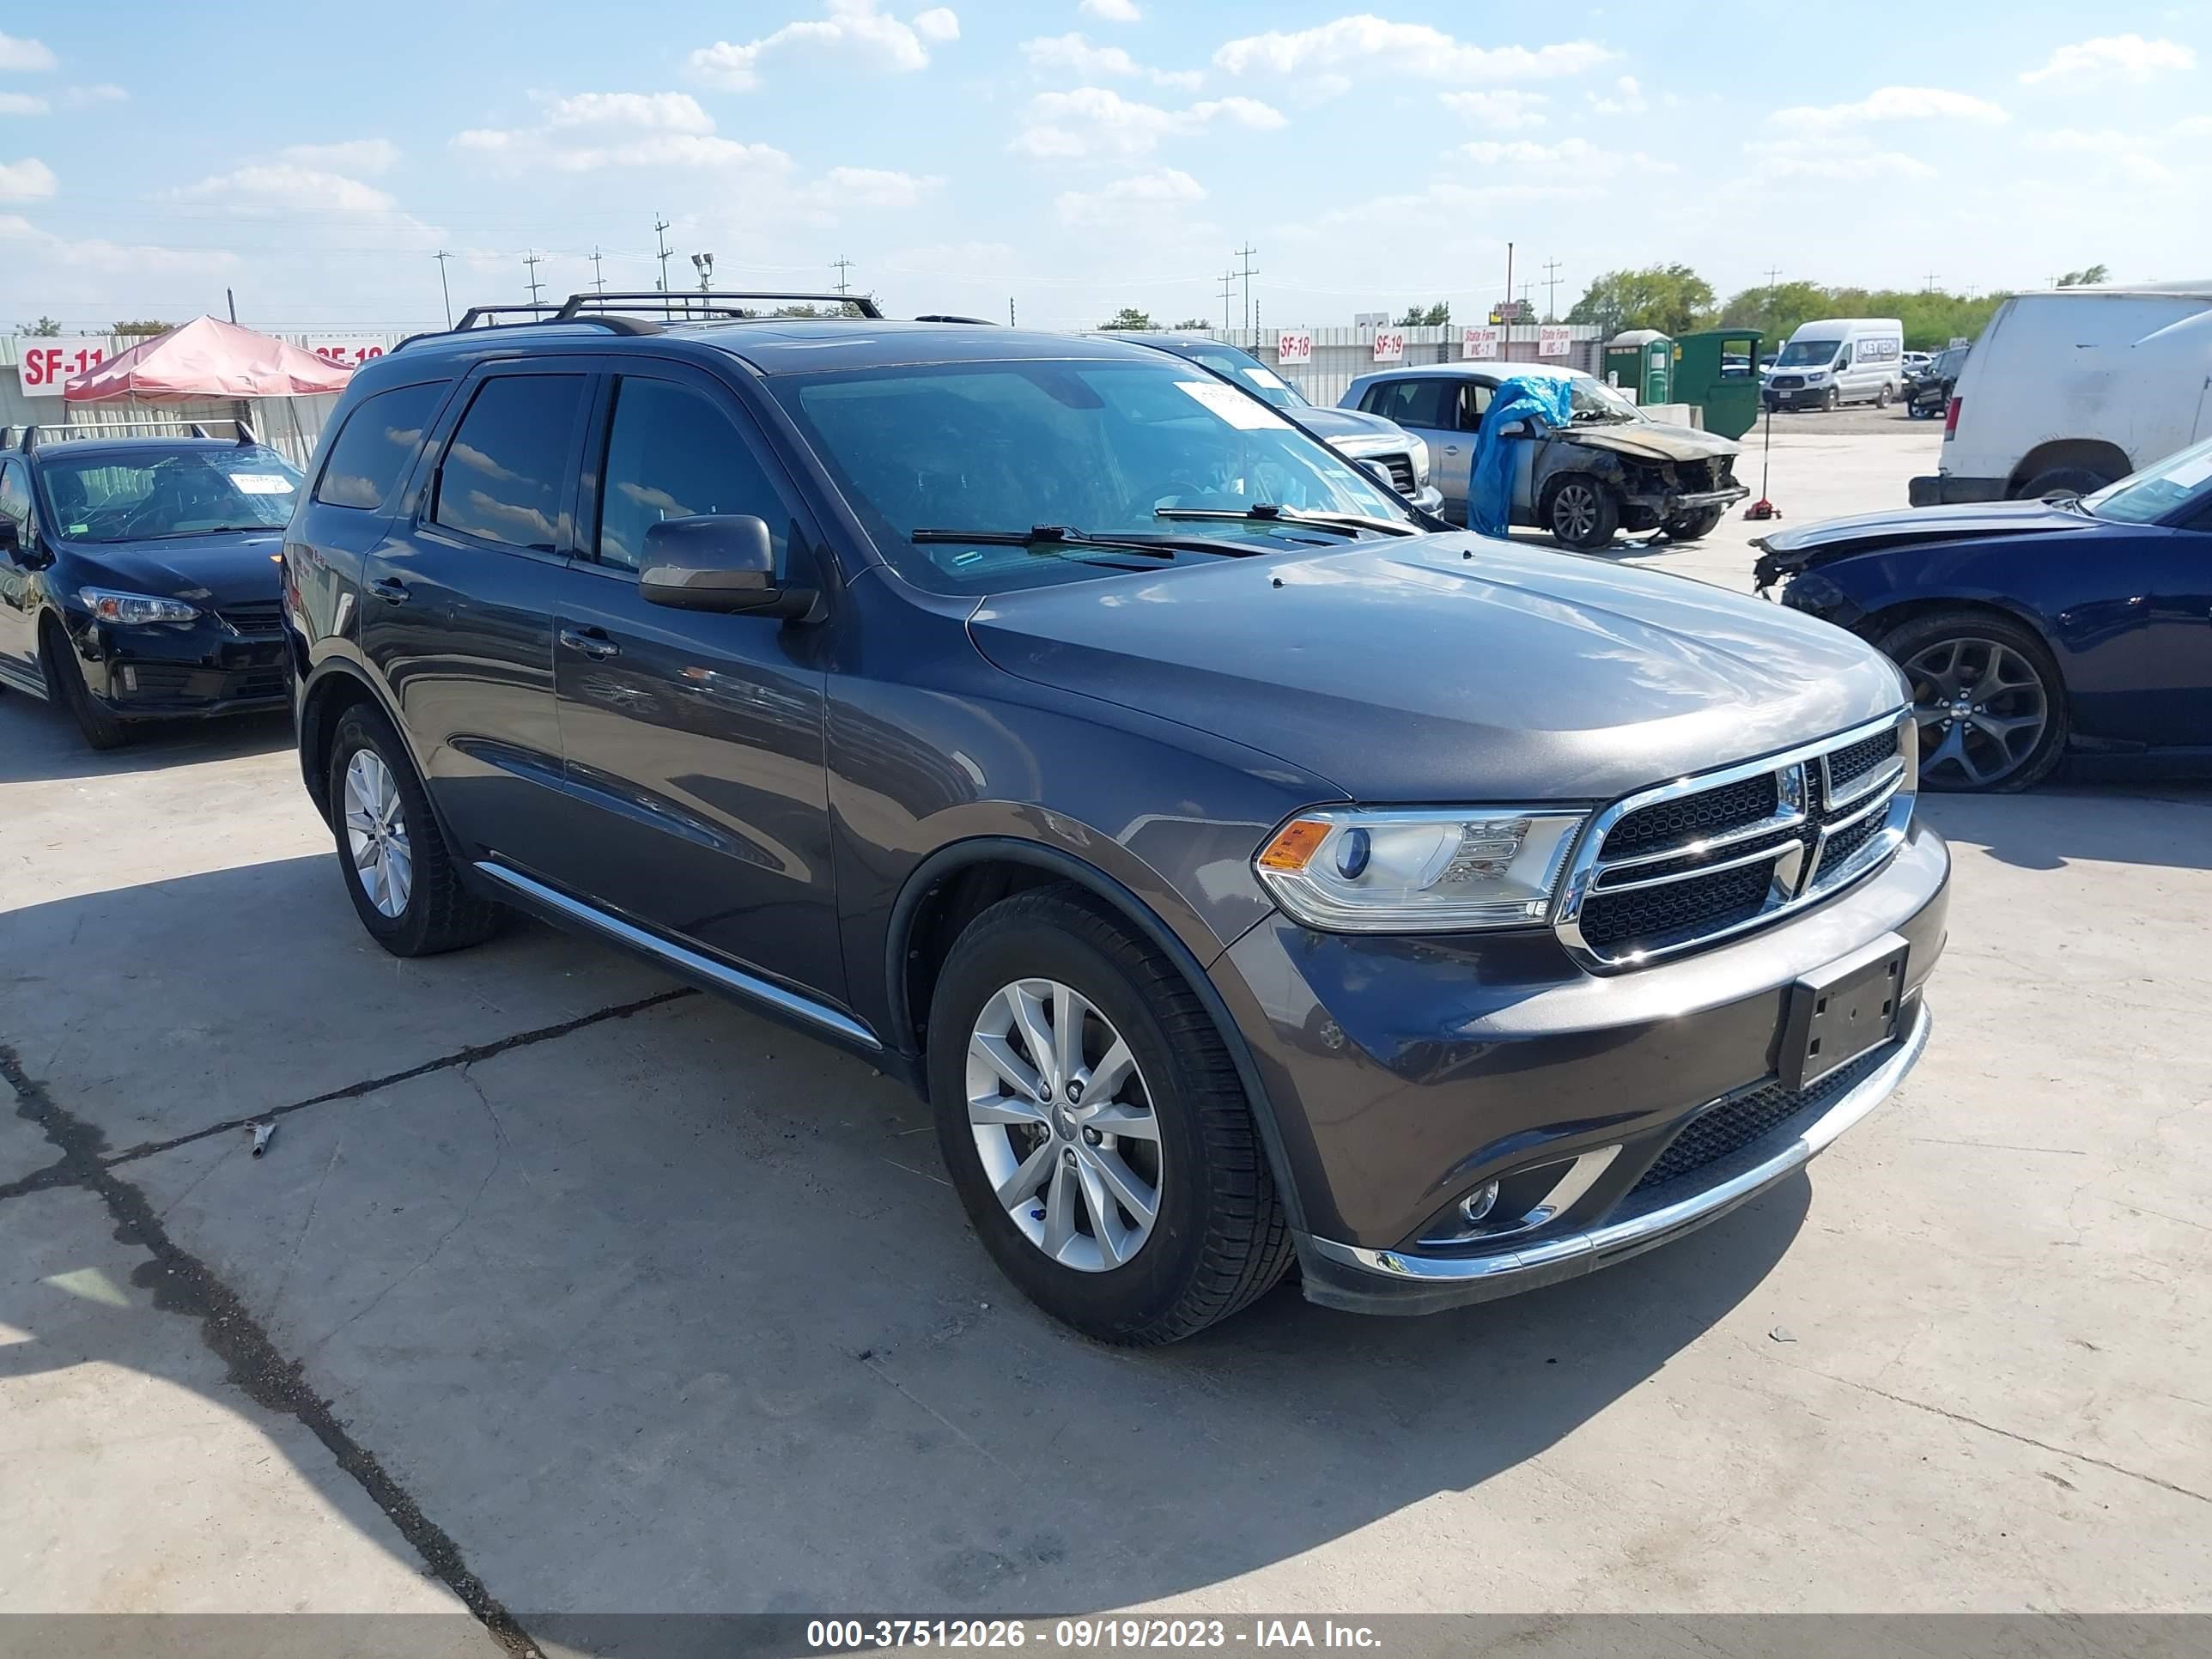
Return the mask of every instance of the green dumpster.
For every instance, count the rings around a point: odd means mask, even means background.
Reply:
[[[1722,328],[1683,335],[1675,343],[1674,394],[1679,401],[1703,407],[1705,429],[1730,439],[1741,438],[1757,422],[1761,391],[1758,367],[1762,336],[1759,331],[1742,328]]]
[[[1646,329],[1630,331],[1614,337],[1603,349],[1604,379],[1645,406],[1675,401],[1673,388],[1673,340],[1661,331]]]

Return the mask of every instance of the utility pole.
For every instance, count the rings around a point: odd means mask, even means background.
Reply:
[[[447,281],[447,263],[453,256],[441,249],[433,256],[439,262],[441,293],[444,301],[447,325],[450,331],[453,324],[449,288]]]
[[[1008,301],[1009,328],[1016,326],[1015,302],[1013,297],[1010,295]]]
[[[711,279],[714,257],[711,252],[696,252],[690,257],[699,274],[699,289],[702,296],[711,291]]]
[[[1232,269],[1224,272],[1219,296],[1224,303],[1224,315],[1223,333],[1225,337],[1232,332],[1231,307],[1234,298],[1236,274]]]
[[[234,291],[231,288],[226,287],[226,297],[230,322],[235,326],[238,320]]]
[[[1506,359],[1510,361],[1511,343],[1514,253],[1516,245],[1510,240],[1507,244],[1506,282],[1501,313],[1506,331],[1504,336]]]
[[[1774,292],[1780,271],[1780,268],[1769,268],[1765,274],[1768,276],[1768,300],[1771,304],[1774,297]]]
[[[1547,321],[1556,321],[1556,291],[1559,280],[1557,274],[1562,264],[1555,258],[1547,259],[1544,265],[1547,274],[1544,284],[1547,289]]]
[[[841,255],[838,258],[831,262],[831,268],[837,270],[840,274],[836,284],[836,291],[842,295],[849,294],[848,272],[854,263],[848,258]]]
[[[605,283],[601,270],[601,251],[596,243],[591,258],[594,271],[593,283],[596,290],[603,295],[605,291]]]
[[[535,307],[538,302],[541,285],[535,275],[536,267],[542,262],[540,258],[532,251],[526,253],[524,262],[529,272],[529,289],[532,304]]]
[[[1931,271],[1926,275],[1923,292],[1932,294],[1934,290],[1934,285],[1938,274]]]
[[[1249,280],[1256,270],[1250,264],[1250,258],[1257,250],[1249,245],[1235,252],[1243,262],[1242,272],[1245,327],[1249,334],[1253,326]]]
[[[663,233],[672,227],[668,222],[659,221],[656,214],[655,229],[660,271],[658,289],[663,293],[668,292],[667,262],[672,252],[666,244]]]

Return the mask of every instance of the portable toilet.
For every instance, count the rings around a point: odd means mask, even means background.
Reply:
[[[1674,394],[1679,402],[1702,406],[1705,429],[1731,439],[1740,438],[1755,424],[1760,410],[1760,385],[1757,367],[1763,337],[1759,330],[1740,327],[1715,329],[1686,334],[1674,342]]]
[[[1673,339],[1660,331],[1644,329],[1626,331],[1614,337],[1604,348],[1602,362],[1604,379],[1642,405],[1662,404],[1674,401],[1673,388]]]

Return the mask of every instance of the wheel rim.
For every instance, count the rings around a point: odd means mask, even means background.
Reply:
[[[974,1025],[966,1060],[969,1121],[984,1173],[1010,1219],[1030,1243],[1054,1261],[1079,1272],[1105,1272],[1126,1264],[1146,1245],[1158,1216],[1163,1170],[1158,1125],[1146,1086],[1127,1042],[1098,1010],[1073,988],[1051,979],[1023,979],[1004,987],[986,1002]]]
[[[396,919],[405,910],[411,891],[412,857],[403,806],[392,771],[374,750],[357,750],[349,763],[344,779],[343,807],[347,836],[356,877],[368,899],[382,915]]]
[[[1562,488],[1554,500],[1553,516],[1554,527],[1568,538],[1579,540],[1589,537],[1594,532],[1598,519],[1598,506],[1594,490],[1586,485],[1572,484]]]
[[[2051,720],[2049,695],[2038,671],[2021,653],[2001,641],[1968,635],[1936,641],[1912,655],[1903,665],[1913,691],[1916,720],[1920,728],[1921,777],[1935,785],[1980,788],[1999,783],[2021,770],[2035,753]]]

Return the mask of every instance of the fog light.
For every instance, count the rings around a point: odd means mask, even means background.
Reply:
[[[1462,1220],[1471,1226],[1483,1222],[1494,1208],[1499,1194],[1499,1182],[1493,1181],[1466,1196],[1460,1202],[1459,1212]]]
[[[135,693],[138,688],[134,666],[125,665],[120,670],[123,686],[126,691]]]

